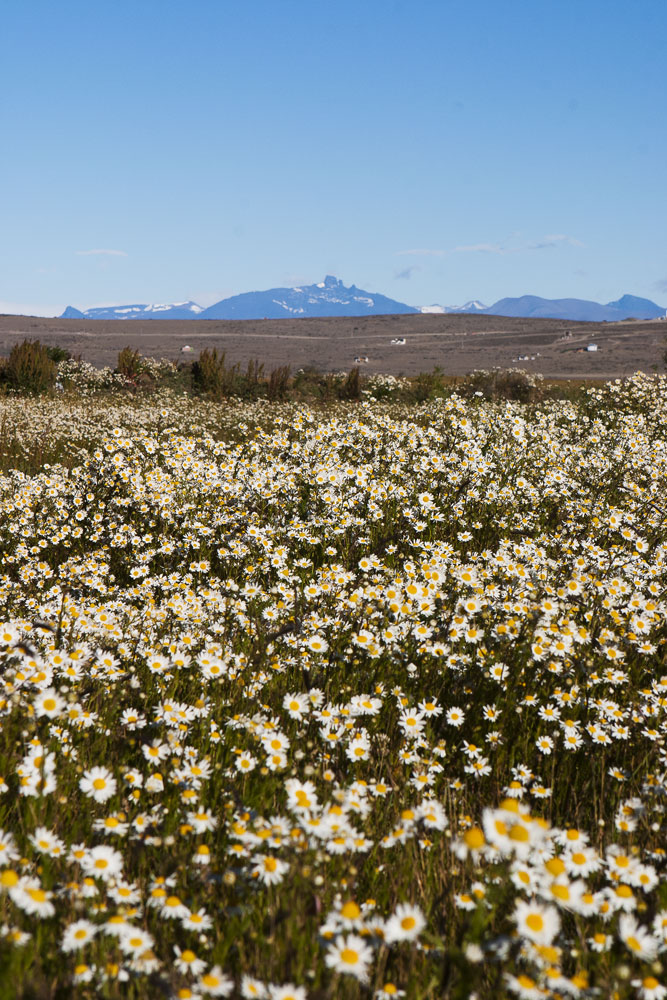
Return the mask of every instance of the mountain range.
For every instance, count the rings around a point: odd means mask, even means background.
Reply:
[[[352,316],[417,313],[421,310],[382,295],[365,291],[353,285],[348,287],[336,277],[329,275],[322,282],[308,286],[289,288],[282,287],[240,294],[222,300],[205,309],[192,302],[178,303],[171,305],[139,305],[98,308],[81,311],[68,306],[61,318],[110,319],[209,319],[222,320],[271,319],[307,317]]]
[[[477,301],[470,302],[461,307],[442,307],[442,311],[448,313],[473,313],[511,317],[532,318],[553,318],[573,321],[610,322],[633,318],[638,319],[654,319],[665,316],[667,310],[648,299],[626,294],[619,299],[602,305],[594,301],[574,298],[550,299],[529,295],[513,298],[503,298],[487,307]],[[435,311],[435,307],[426,307],[425,311]]]
[[[612,322],[631,318],[652,319],[665,316],[666,310],[650,300],[626,294],[619,299],[605,304],[574,298],[550,299],[529,295],[513,298],[502,298],[489,307],[475,299],[460,306],[433,305],[416,308],[379,294],[343,284],[339,278],[329,275],[322,282],[306,286],[289,288],[283,287],[245,293],[226,298],[204,309],[192,301],[164,304],[137,304],[120,306],[98,307],[82,311],[68,305],[60,318],[97,320],[154,319],[210,319],[214,320],[277,319],[283,318],[382,315],[416,313],[467,313],[529,318],[553,318],[573,321]]]

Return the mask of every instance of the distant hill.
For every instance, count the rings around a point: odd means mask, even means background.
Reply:
[[[71,306],[67,307],[60,318],[73,319],[125,320],[130,319],[175,319],[179,320],[196,318],[202,314],[202,307],[191,301],[167,304],[136,304],[119,306],[99,307],[81,311]]]
[[[199,317],[205,319],[259,319],[264,318],[350,316],[419,313],[418,309],[376,293],[366,291],[355,286],[345,286],[342,281],[328,274],[322,282],[302,287],[287,288],[283,287],[245,293],[224,299],[204,310]]]
[[[666,310],[650,300],[629,295],[625,295],[615,301],[603,304],[592,301],[573,298],[555,299],[547,299],[536,296],[527,295],[516,298],[503,298],[483,310],[486,314],[512,317],[535,318],[554,318],[574,321],[611,322],[632,318],[641,319],[654,319],[665,315]]]
[[[444,306],[435,304],[428,306],[422,306],[420,310],[423,313],[438,314],[461,313],[479,313],[484,312],[487,308],[484,304],[477,300],[471,300],[460,306]]]

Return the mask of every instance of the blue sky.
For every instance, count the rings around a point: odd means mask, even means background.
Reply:
[[[67,306],[194,300],[206,305],[240,291],[320,281],[326,273],[417,306],[525,294],[610,300],[628,291],[667,304],[667,85],[664,72],[667,2],[652,0],[350,0],[3,0],[0,51],[1,206],[0,211],[0,311],[55,314]]]

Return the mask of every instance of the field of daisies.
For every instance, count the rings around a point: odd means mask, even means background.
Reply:
[[[322,405],[289,402],[210,402],[172,393],[0,400],[0,1000],[84,997],[185,999],[223,997],[287,1000],[554,998],[586,997],[651,1000],[667,996],[667,749],[667,377],[639,377],[583,392],[579,401],[497,402],[452,394],[413,405],[391,399]]]

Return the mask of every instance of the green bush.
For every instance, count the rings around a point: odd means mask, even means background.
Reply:
[[[289,380],[291,371],[289,366],[283,366],[273,369],[270,373],[267,385],[267,398],[272,401],[285,398],[288,390]]]
[[[46,348],[48,356],[56,365],[62,361],[68,361],[72,359],[72,356],[70,351],[58,345],[48,346]]]
[[[339,398],[346,400],[360,400],[362,391],[359,366],[352,368],[338,390]]]
[[[39,340],[31,341],[26,340],[13,346],[2,373],[6,386],[13,390],[33,394],[40,394],[48,391],[55,384],[57,368],[55,363],[49,356],[47,348]]]
[[[475,395],[491,400],[510,400],[525,403],[533,403],[541,399],[544,393],[543,379],[541,375],[520,369],[505,369],[495,368],[489,371],[485,370],[477,370],[469,374],[463,384],[457,387],[457,392],[461,395],[469,397]]]
[[[193,388],[197,392],[219,398],[239,394],[240,385],[241,381],[238,364],[228,367],[225,362],[225,352],[218,354],[217,347],[212,349],[206,349],[200,353],[199,359],[193,364],[192,369]]]
[[[118,355],[117,371],[131,381],[135,381],[142,373],[144,369],[143,360],[139,351],[128,346],[120,351]]]

